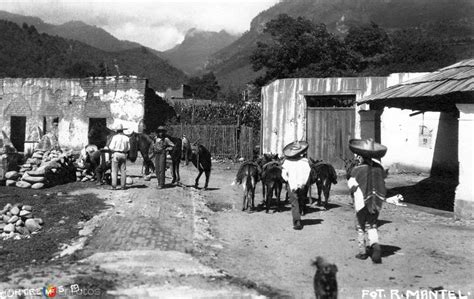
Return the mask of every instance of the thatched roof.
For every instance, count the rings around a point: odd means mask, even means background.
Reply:
[[[361,99],[358,104],[369,103],[372,109],[384,107],[395,107],[405,109],[428,111],[447,111],[455,109],[455,103],[474,103],[474,59],[467,59],[436,71],[388,88],[377,93]]]

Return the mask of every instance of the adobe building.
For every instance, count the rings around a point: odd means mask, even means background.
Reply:
[[[6,78],[0,79],[0,128],[11,141],[19,152],[23,152],[29,145],[39,141],[41,135],[51,131],[53,124],[57,123],[59,145],[63,148],[79,150],[88,144],[88,132],[90,127],[96,124],[103,124],[112,129],[119,124],[129,129],[125,132],[138,131],[139,122],[144,118],[144,99],[147,80],[142,78],[122,76],[118,77],[93,77],[77,79],[45,78]]]
[[[368,110],[368,105],[356,105],[362,98],[380,91],[388,87],[421,75],[421,73],[399,73],[384,77],[311,78],[296,78],[276,80],[262,88],[261,148],[263,153],[275,153],[282,154],[282,150],[285,145],[296,140],[305,140],[309,143],[308,156],[329,162],[337,168],[342,169],[344,164],[342,159],[354,157],[347,146],[350,139],[376,135],[374,131],[373,121],[366,127],[367,115],[362,111]],[[378,131],[390,132],[390,137],[381,141],[392,149],[390,140],[407,140],[402,146],[411,153],[409,158],[400,159],[396,151],[389,150],[384,159],[384,165],[391,167],[406,168],[417,168],[427,172],[431,167],[431,160],[435,138],[430,139],[430,146],[419,147],[419,126],[427,126],[430,133],[435,136],[440,114],[432,113],[410,117],[405,111],[398,109],[383,114],[384,122],[378,127]]]
[[[309,143],[308,156],[329,162],[339,169],[343,168],[343,158],[353,158],[347,144],[351,138],[372,138],[388,147],[387,153],[382,160],[384,167],[389,168],[390,173],[409,171],[428,173],[430,177],[453,178],[456,185],[454,197],[454,210],[456,217],[474,219],[474,203],[472,183],[474,165],[472,157],[473,131],[473,86],[474,60],[469,59],[432,73],[398,73],[383,77],[319,78],[297,78],[276,80],[262,88],[261,148],[263,153],[281,153],[285,145],[296,140],[305,140]]]

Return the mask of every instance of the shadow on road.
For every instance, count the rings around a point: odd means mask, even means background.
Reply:
[[[392,223],[392,221],[384,220],[378,220],[377,225],[379,227],[380,227],[386,224]]]
[[[383,257],[387,257],[393,255],[398,251],[402,249],[401,248],[397,246],[387,245],[381,245],[382,254],[380,255]]]
[[[140,189],[147,188],[149,187],[143,184],[140,185],[130,185],[126,187],[129,189]]]
[[[321,224],[324,221],[321,219],[305,219],[301,220],[302,225],[306,226],[315,225]]]

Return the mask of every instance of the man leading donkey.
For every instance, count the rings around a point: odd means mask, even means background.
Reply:
[[[291,208],[293,221],[293,228],[300,231],[303,227],[301,220],[301,211],[304,211],[305,200],[308,189],[308,182],[311,170],[309,162],[304,156],[308,148],[308,143],[304,141],[296,141],[289,144],[282,150],[285,157],[285,160],[282,165],[282,178],[288,182],[289,192],[289,199],[291,204]]]

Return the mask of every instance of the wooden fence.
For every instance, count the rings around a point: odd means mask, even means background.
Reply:
[[[245,126],[238,127],[230,125],[173,125],[168,127],[168,132],[171,136],[180,137],[185,135],[190,142],[194,142],[198,140],[203,145],[210,151],[213,157],[222,158],[229,158],[233,159],[238,157],[242,157],[246,159],[251,159],[253,156],[253,151],[255,144],[256,146],[253,129]]]

